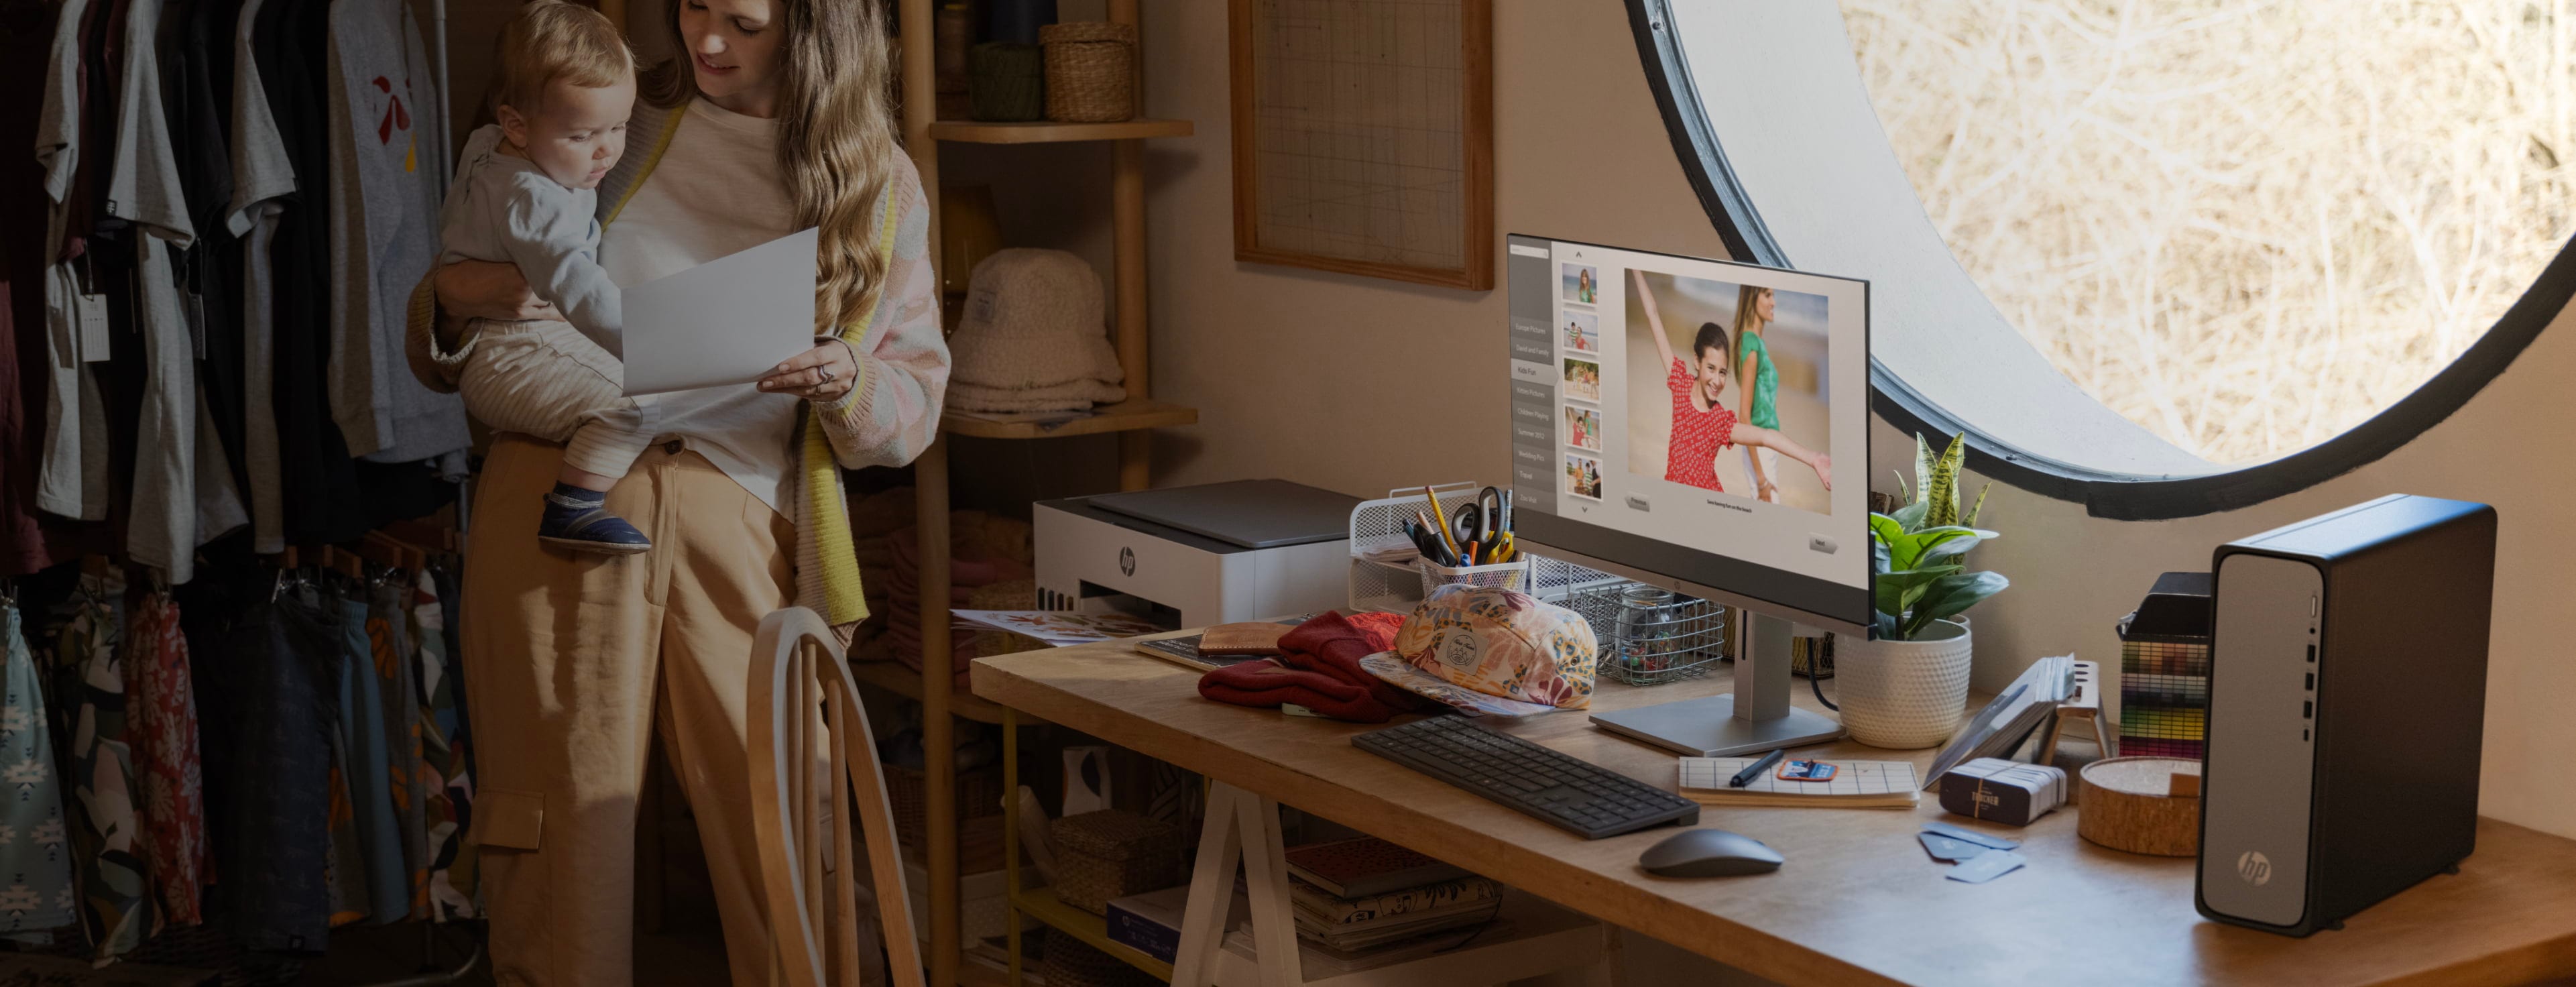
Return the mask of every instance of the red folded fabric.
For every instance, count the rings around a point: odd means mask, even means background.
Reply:
[[[1399,713],[1430,708],[1426,700],[1376,678],[1359,665],[1360,658],[1388,648],[1373,643],[1369,635],[1336,612],[1326,612],[1292,629],[1280,639],[1281,656],[1272,660],[1243,663],[1206,673],[1199,681],[1200,695],[1211,700],[1264,708],[1293,703],[1337,719],[1382,724]]]
[[[1377,678],[1360,666],[1360,658],[1387,649],[1373,646],[1368,636],[1336,611],[1328,611],[1306,621],[1282,636],[1279,643],[1282,653],[1277,660],[1287,666],[1331,675],[1348,684],[1366,689],[1377,703],[1395,711],[1423,710],[1431,707],[1418,695]]]
[[[1200,694],[1209,700],[1259,708],[1272,708],[1292,703],[1334,718],[1358,722],[1384,723],[1398,712],[1375,699],[1368,688],[1343,681],[1329,673],[1284,667],[1268,660],[1241,663],[1205,673],[1197,684]]]
[[[1379,612],[1364,612],[1345,616],[1346,620],[1366,637],[1372,653],[1393,650],[1395,640],[1406,618],[1403,614]]]

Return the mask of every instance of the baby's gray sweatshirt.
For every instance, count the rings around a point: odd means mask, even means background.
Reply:
[[[537,296],[555,305],[569,323],[612,355],[622,356],[622,318],[619,290],[597,261],[601,235],[594,190],[567,188],[549,177],[531,161],[500,152],[501,134],[498,125],[485,125],[471,133],[441,214],[442,264],[467,259],[515,263]]]

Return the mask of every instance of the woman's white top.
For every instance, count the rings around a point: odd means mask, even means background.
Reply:
[[[600,263],[621,289],[656,279],[786,236],[796,229],[793,210],[775,154],[778,121],[735,114],[700,98],[692,101],[657,165],[604,230]],[[802,401],[786,393],[764,393],[748,383],[638,397],[645,425],[658,439],[677,436],[773,509],[791,516],[789,500],[798,460],[793,441]],[[650,154],[652,149],[629,144],[627,155]],[[721,325],[705,327],[708,332],[729,331]]]

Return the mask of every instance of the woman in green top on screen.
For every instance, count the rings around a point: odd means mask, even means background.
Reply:
[[[1739,366],[1736,378],[1742,382],[1740,418],[1748,424],[1776,431],[1781,428],[1775,403],[1779,377],[1768,352],[1762,331],[1775,319],[1775,301],[1772,289],[1748,285],[1740,286],[1733,327]],[[1775,475],[1777,454],[1770,449],[1744,444],[1742,451],[1759,500],[1777,504],[1781,500]]]

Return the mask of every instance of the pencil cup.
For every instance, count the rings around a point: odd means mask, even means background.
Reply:
[[[1532,585],[1531,561],[1525,558],[1517,561],[1495,564],[1460,567],[1439,566],[1426,560],[1417,560],[1417,567],[1421,577],[1423,594],[1426,599],[1439,587],[1452,584],[1465,584],[1479,587],[1498,588],[1528,593]]]

